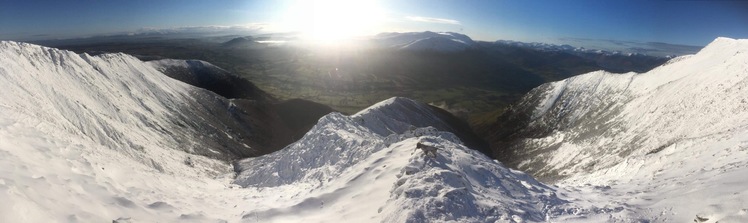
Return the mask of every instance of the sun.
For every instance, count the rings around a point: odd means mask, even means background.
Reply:
[[[375,31],[375,28],[381,20],[382,16],[381,11],[375,1],[371,0],[302,0],[296,2],[288,13],[288,17],[292,27],[301,32],[305,38],[317,41],[326,42],[334,42],[349,39],[355,36],[370,34]]]

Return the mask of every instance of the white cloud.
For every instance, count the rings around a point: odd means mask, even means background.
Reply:
[[[439,18],[426,17],[416,16],[406,16],[406,19],[413,21],[421,22],[434,23],[446,24],[457,25],[461,25],[460,21],[455,20],[451,19]]]

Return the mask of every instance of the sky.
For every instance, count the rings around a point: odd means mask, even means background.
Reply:
[[[748,1],[632,1],[564,0],[357,0],[305,0],[245,1],[143,0],[78,0],[74,1],[12,0],[0,0],[0,39],[17,40],[61,39],[113,34],[134,33],[150,30],[244,29],[257,33],[286,32],[302,32],[312,37],[333,39],[384,32],[445,31],[464,33],[478,40],[492,41],[501,39],[531,42],[552,42],[565,38],[577,38],[669,43],[702,46],[707,44],[717,37],[748,38]]]

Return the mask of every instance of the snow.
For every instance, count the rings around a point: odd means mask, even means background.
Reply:
[[[385,47],[394,48],[402,50],[423,51],[450,52],[454,52],[463,51],[472,47],[476,44],[470,37],[462,34],[451,32],[433,32],[427,31],[425,32],[391,33],[382,33],[373,37],[373,39],[376,43]]]
[[[4,90],[0,104],[0,197],[4,203],[0,208],[0,222],[99,222],[106,221],[161,222],[191,221],[195,222],[340,221],[374,222],[392,220],[478,221],[488,214],[495,214],[494,218],[537,221],[553,215],[550,207],[563,203],[555,197],[553,188],[542,184],[519,172],[509,170],[461,144],[455,135],[435,129],[443,125],[426,105],[404,98],[393,98],[350,117],[335,113],[324,117],[303,139],[276,153],[241,161],[234,167],[221,159],[228,152],[210,142],[217,139],[228,142],[237,137],[229,132],[205,132],[193,127],[212,123],[210,115],[193,111],[195,100],[213,99],[230,107],[230,102],[215,95],[168,78],[150,65],[125,54],[108,54],[92,56],[16,42],[0,42],[0,85]],[[435,159],[427,158],[414,149],[417,142],[427,142],[443,149]],[[191,153],[219,154],[211,158]],[[244,170],[235,178],[233,168]]]
[[[422,39],[416,40],[404,46],[400,47],[401,50],[424,51],[451,52],[463,51],[471,47],[470,46],[460,41],[455,40],[439,36],[441,37],[430,37]]]
[[[640,208],[637,214],[653,221],[670,221],[677,222],[694,221],[696,215],[710,219],[706,222],[743,222],[747,221],[745,212],[748,180],[734,177],[748,173],[747,141],[748,107],[745,96],[748,92],[748,40],[718,38],[697,54],[676,58],[664,65],[644,74],[616,74],[594,72],[541,86],[525,98],[525,103],[535,104],[531,126],[555,129],[546,137],[524,139],[527,154],[537,154],[521,162],[523,167],[539,175],[547,175],[556,172],[564,179],[558,183],[563,187],[583,191],[573,197],[601,197],[600,192],[584,192],[584,184],[611,186],[605,191],[603,199],[615,201]]]
[[[235,183],[250,188],[280,189],[291,197],[265,203],[275,205],[245,214],[244,218],[259,222],[296,222],[301,221],[404,222],[447,221],[470,222],[492,220],[511,221],[543,221],[555,214],[565,202],[555,197],[555,190],[536,181],[524,173],[507,169],[478,152],[463,146],[454,134],[439,131],[432,127],[419,128],[384,137],[374,133],[367,127],[356,124],[356,118],[333,113],[321,119],[318,125],[299,141],[280,151],[266,156],[246,159],[240,162],[241,173]],[[437,145],[440,149],[436,158],[427,157],[415,149],[418,142]],[[366,111],[370,113],[385,106],[381,106]],[[392,99],[383,104],[391,105]]]
[[[553,125],[555,131],[547,137],[527,140],[535,145],[555,145],[559,148],[532,161],[546,161],[548,170],[560,170],[566,177],[555,185],[545,184],[522,172],[510,169],[463,144],[426,105],[406,98],[390,98],[349,117],[335,112],[324,117],[300,140],[273,154],[227,163],[228,152],[219,141],[242,147],[230,131],[204,131],[196,126],[216,126],[209,111],[200,110],[196,100],[211,100],[228,109],[230,101],[167,77],[152,66],[125,54],[86,55],[21,43],[0,41],[0,146],[0,222],[106,222],[115,220],[138,222],[604,222],[690,222],[697,218],[710,222],[747,222],[748,164],[748,124],[745,99],[748,81],[747,40],[718,39],[697,55],[679,58],[646,74],[615,74],[595,72],[535,89],[535,124]],[[418,142],[439,147],[434,159],[415,149]]]
[[[167,59],[162,59],[158,60],[145,62],[163,73],[167,68],[174,67],[188,68],[195,67],[208,67],[216,69],[223,70],[223,69],[212,64],[208,62],[200,60],[189,60]]]
[[[352,116],[358,122],[380,136],[387,136],[391,134],[400,134],[413,128],[430,126],[447,131],[452,130],[452,128],[434,113],[434,111],[426,104],[402,97],[394,97],[375,104],[368,108],[362,110]]]
[[[551,52],[586,53],[591,53],[610,56],[614,55],[629,56],[650,56],[666,58],[672,58],[676,56],[689,55],[698,52],[702,47],[698,46],[678,45],[664,43],[621,41],[584,39],[573,39],[555,40],[556,44],[533,42],[523,42],[508,40],[498,40],[493,43],[501,45],[513,46]]]

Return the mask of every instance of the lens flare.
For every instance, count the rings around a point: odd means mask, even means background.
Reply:
[[[376,1],[368,0],[313,0],[309,1],[298,1],[291,6],[286,16],[288,25],[292,30],[300,31],[304,37],[312,40],[326,42],[333,42],[348,39],[355,36],[371,34],[376,32],[376,27],[382,20],[383,14]]]

